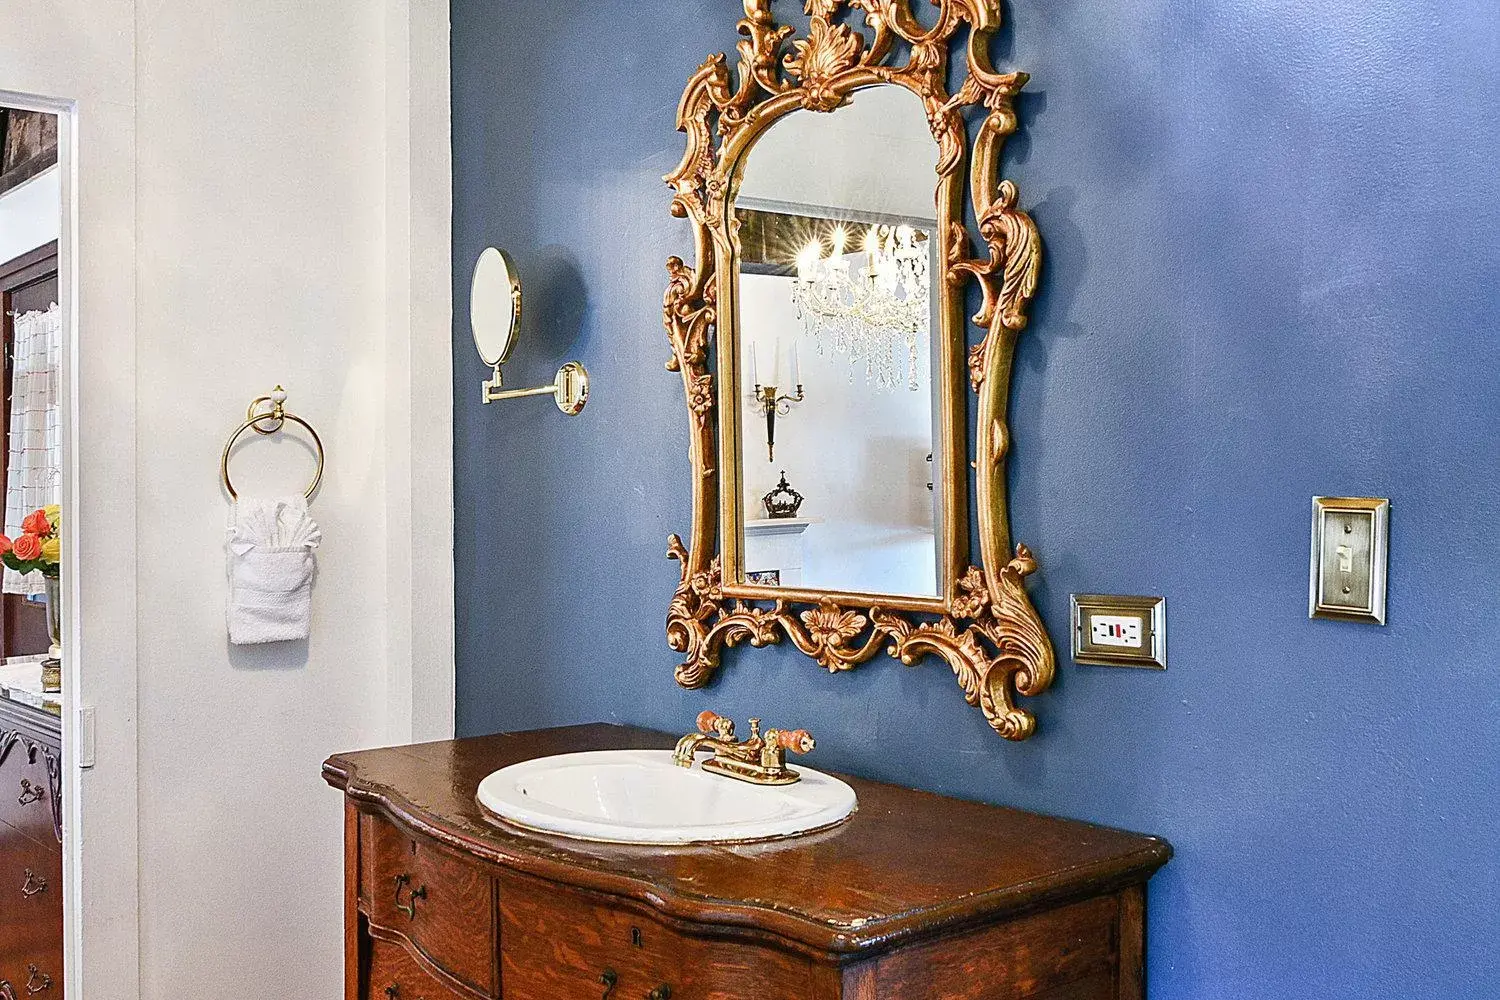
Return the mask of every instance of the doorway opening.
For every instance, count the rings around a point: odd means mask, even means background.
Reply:
[[[0,565],[0,787],[19,790],[0,799],[0,883],[21,888],[0,931],[0,995],[63,996],[65,924],[64,806],[66,800],[64,626],[64,533],[68,520],[64,399],[69,332],[64,259],[66,210],[64,149],[65,111],[11,102],[0,94],[0,369],[0,490],[4,496]]]

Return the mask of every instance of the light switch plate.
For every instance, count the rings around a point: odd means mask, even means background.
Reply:
[[[1309,614],[1311,618],[1330,618],[1386,624],[1389,499],[1379,498],[1313,497],[1313,506],[1309,590]]]
[[[1166,626],[1164,598],[1110,595],[1075,595],[1071,596],[1072,647],[1074,662],[1083,664],[1140,667],[1154,669],[1166,669]]]

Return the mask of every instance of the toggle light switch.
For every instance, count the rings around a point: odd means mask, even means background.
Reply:
[[[1074,594],[1071,599],[1074,661],[1081,664],[1124,666],[1166,669],[1165,640],[1166,636],[1165,603],[1164,598],[1148,597]]]
[[[1333,618],[1386,624],[1388,514],[1390,501],[1379,498],[1314,497],[1309,593],[1309,616],[1315,618]]]

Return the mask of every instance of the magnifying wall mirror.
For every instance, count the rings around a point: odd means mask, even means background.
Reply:
[[[522,297],[520,280],[511,258],[505,251],[490,246],[481,253],[476,263],[471,281],[470,300],[471,327],[476,349],[484,362],[497,369],[510,359],[519,332],[522,312]]]
[[[564,414],[577,415],[586,405],[589,389],[589,374],[581,363],[570,360],[559,369],[552,385],[510,390],[503,390],[502,366],[509,361],[519,335],[522,313],[522,293],[519,275],[511,256],[491,246],[480,254],[473,271],[470,294],[470,323],[476,349],[484,363],[492,368],[492,377],[482,384],[482,402],[487,403],[507,399],[550,394]]]
[[[1054,650],[1024,586],[1038,564],[1026,546],[1012,546],[1004,491],[1010,363],[1041,268],[1041,241],[1013,183],[999,178],[1000,150],[1017,125],[1014,101],[1027,76],[994,68],[989,45],[1000,24],[1000,0],[929,0],[919,18],[914,0],[810,0],[801,6],[806,32],[776,23],[769,0],[745,0],[736,60],[713,55],[692,75],[678,109],[678,128],[688,136],[686,154],[670,176],[673,212],[691,223],[697,261],[671,258],[663,313],[689,410],[693,523],[688,542],[672,535],[668,553],[683,563],[681,579],[667,614],[668,643],[683,656],[675,677],[689,688],[709,683],[727,647],[789,643],[831,672],[847,671],[885,652],[909,665],[937,656],[953,670],[966,697],[1004,738],[1026,739],[1037,723],[1016,697],[1044,692],[1055,674]],[[980,308],[968,323],[964,307],[971,281],[978,285]],[[978,552],[970,550],[969,512],[977,519]]]

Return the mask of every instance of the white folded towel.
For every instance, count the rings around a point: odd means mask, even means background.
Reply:
[[[309,638],[311,621],[311,587],[314,568],[313,552],[321,540],[321,531],[309,515],[305,498],[300,496],[276,499],[246,498],[238,500],[232,511],[227,534],[229,590],[227,616],[230,641],[240,646]]]

